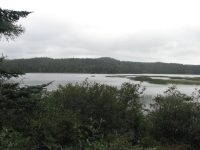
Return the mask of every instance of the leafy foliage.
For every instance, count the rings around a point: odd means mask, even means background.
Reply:
[[[61,122],[61,124],[57,123],[60,128],[60,133],[58,129],[54,129],[58,135],[58,131],[63,137],[59,140],[66,141],[63,143],[70,143],[69,137],[69,133],[71,133],[73,133],[73,138],[75,141],[84,140],[82,139],[92,142],[102,139],[99,137],[107,137],[109,140],[109,135],[119,133],[119,134],[127,132],[128,137],[128,133],[132,132],[134,136],[133,141],[138,137],[134,134],[138,132],[140,125],[140,119],[142,119],[142,107],[139,102],[140,94],[142,94],[142,91],[139,92],[140,85],[134,85],[136,84],[124,83],[119,91],[116,87],[109,86],[104,84],[94,83],[89,83],[85,80],[83,83],[74,85],[70,84],[63,86],[60,85],[57,91],[51,92],[48,96],[43,98],[53,103],[51,106],[46,108],[53,108],[46,113],[49,117],[45,116],[45,118],[50,118],[59,111],[59,115],[55,117],[56,122]],[[63,117],[63,115],[68,116],[69,115],[71,119]],[[63,130],[64,131],[69,132],[63,135]],[[74,132],[74,129],[76,129],[76,135]],[[64,126],[59,126],[64,123]],[[125,96],[125,94],[130,96]],[[62,115],[60,114],[65,113]],[[128,139],[131,140],[131,138]]]
[[[154,98],[155,103],[151,105],[152,109],[152,110],[149,114],[148,118],[150,121],[150,135],[154,137],[156,140],[160,141],[165,144],[171,144],[171,143],[175,144],[179,144],[183,143],[191,145],[195,147],[199,147],[199,143],[198,145],[200,139],[198,138],[199,134],[200,126],[200,113],[199,104],[194,102],[191,102],[192,99],[184,94],[180,93],[176,88],[174,85],[165,91],[165,96],[159,95]]]
[[[21,149],[26,146],[26,144],[28,141],[28,139],[22,137],[22,134],[11,129],[9,129],[5,127],[4,126],[0,134],[0,144],[1,142],[0,148],[5,150],[16,149]]]

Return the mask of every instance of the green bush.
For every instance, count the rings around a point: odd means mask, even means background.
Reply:
[[[122,135],[126,136],[127,141],[135,143],[139,137],[141,121],[143,120],[142,106],[139,101],[141,95],[143,90],[139,91],[140,89],[140,85],[127,83],[122,84],[121,89],[103,84],[95,83],[90,83],[85,81],[79,84],[68,84],[64,86],[59,85],[58,90],[50,92],[46,92],[42,94],[42,100],[38,103],[37,114],[38,120],[43,127],[43,131],[44,130],[48,131],[51,136],[62,146],[66,147],[77,146],[80,148],[88,147],[88,146],[99,142],[103,139],[109,142],[113,142],[117,135]],[[112,138],[108,137],[112,134]]]
[[[186,95],[181,93],[177,90],[175,86],[171,87],[165,91],[165,95],[159,95],[154,98],[155,103],[151,105],[152,111],[151,110],[148,116],[150,132],[148,133],[152,136],[158,141],[162,142],[164,144],[182,144],[180,143],[188,144],[194,147],[199,147],[200,123],[200,111],[198,103],[193,102],[191,97],[186,96]]]
[[[0,133],[0,149],[6,150],[15,149],[25,149],[27,144],[29,141],[29,139],[27,138],[23,138],[22,135],[23,137],[22,133],[17,132],[11,129],[5,128],[7,127],[2,127],[2,129]]]

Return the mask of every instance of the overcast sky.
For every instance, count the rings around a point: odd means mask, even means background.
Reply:
[[[160,62],[190,64],[200,64],[200,4],[200,0],[0,0],[0,8],[5,9],[35,11],[24,19],[20,19],[19,24],[21,24],[26,28],[26,32],[13,41],[0,40],[0,52],[8,56],[8,59],[41,57],[62,58],[88,58],[111,57],[120,60],[139,62]]]

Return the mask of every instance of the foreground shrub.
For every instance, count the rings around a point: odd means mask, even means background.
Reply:
[[[29,139],[28,138],[24,138],[23,139],[22,134],[11,129],[5,128],[7,127],[2,127],[2,129],[0,133],[0,149],[4,150],[17,149],[25,149],[27,144],[28,144]]]
[[[56,139],[56,143],[58,143],[63,146],[81,146],[78,148],[83,148],[88,146],[92,143],[96,143],[96,144],[104,139],[108,142],[113,142],[117,135],[123,134],[124,138],[127,142],[131,142],[135,143],[139,137],[140,129],[140,124],[143,118],[142,106],[139,101],[141,95],[143,90],[140,91],[140,84],[123,83],[120,89],[110,86],[104,84],[94,83],[90,83],[85,81],[81,83],[73,85],[74,84],[68,84],[64,86],[60,85],[56,91],[43,93],[43,97],[42,101],[38,105],[38,109],[40,112],[38,117],[39,121],[46,129],[53,138]]]
[[[162,142],[164,144],[182,144],[180,143],[188,144],[195,148],[199,147],[200,137],[199,139],[200,131],[200,109],[198,103],[192,102],[192,98],[187,96],[186,95],[181,93],[177,90],[175,86],[171,87],[165,91],[165,95],[159,95],[154,98],[155,103],[151,105],[152,111],[149,113],[148,118],[150,122],[149,121],[150,132],[149,134],[158,141]]]

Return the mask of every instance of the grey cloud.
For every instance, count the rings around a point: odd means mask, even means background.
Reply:
[[[36,57],[53,57],[57,58],[82,57],[112,57],[120,60],[124,60],[146,62],[154,62],[159,61],[166,62],[189,63],[197,63],[196,59],[197,60],[200,53],[199,50],[200,46],[199,41],[200,36],[200,32],[199,28],[185,29],[177,31],[165,32],[161,33],[154,31],[145,32],[141,33],[125,35],[120,35],[114,38],[107,38],[89,35],[80,33],[73,28],[72,26],[64,24],[53,23],[49,21],[41,21],[40,24],[31,25],[27,27],[27,32],[16,40],[16,42],[11,42],[9,43],[1,41],[1,45],[0,48],[1,52],[9,56],[9,58]]]

